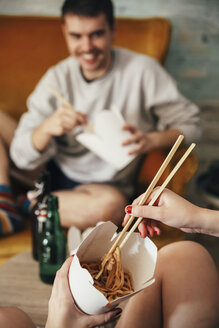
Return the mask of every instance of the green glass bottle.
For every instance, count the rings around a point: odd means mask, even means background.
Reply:
[[[50,195],[47,200],[47,216],[45,224],[44,231],[41,236],[40,249],[40,277],[42,281],[49,284],[53,283],[57,270],[61,267],[64,262],[66,258],[66,237],[60,225],[60,221],[58,209],[58,199],[55,195]]]

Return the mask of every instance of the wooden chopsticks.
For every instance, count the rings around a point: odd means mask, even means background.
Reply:
[[[170,161],[178,148],[184,137],[180,135],[167,156],[165,160],[152,181],[145,193],[143,195],[139,203],[139,205],[143,205],[147,199],[153,189]],[[162,185],[158,190],[148,205],[148,206],[152,206],[170,181],[177,171],[194,148],[195,144],[193,142],[182,157],[165,180]],[[131,216],[129,220],[117,238],[115,242],[108,253],[107,256],[113,253],[116,248],[119,244],[125,233],[126,232],[133,221],[135,216]],[[140,222],[141,222],[142,218],[139,218],[130,230],[122,242],[119,247],[122,248],[125,244],[134,230],[136,229]]]
[[[148,206],[152,206],[158,198],[167,185],[180,167],[191,152],[194,149],[195,145],[196,144],[192,143],[185,153],[176,165],[168,176],[165,180],[149,203]],[[120,248],[122,248],[125,244],[134,230],[137,228],[140,223],[142,219],[142,217],[140,217],[135,223],[126,236],[120,245]]]
[[[65,106],[69,108],[75,112],[76,112],[76,111],[73,106],[62,97],[61,94],[58,93],[57,90],[54,89],[50,84],[46,84],[48,89],[49,89],[56,98]],[[87,132],[92,133],[94,133],[94,129],[92,125],[89,123],[87,123],[84,127]]]
[[[58,93],[50,84],[46,84],[47,86],[47,87],[58,100],[60,100],[61,103],[67,107],[71,109],[75,112],[76,112],[76,111],[73,106],[64,99],[61,95],[61,94]]]

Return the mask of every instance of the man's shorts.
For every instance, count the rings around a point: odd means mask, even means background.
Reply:
[[[46,168],[46,170],[50,173],[51,177],[51,191],[68,190],[70,190],[76,187],[82,183],[70,179],[63,173],[56,163],[52,160],[51,160],[47,163]]]

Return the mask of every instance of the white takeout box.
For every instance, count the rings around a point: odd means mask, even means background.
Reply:
[[[128,153],[133,147],[133,145],[122,146],[122,142],[130,137],[130,131],[121,130],[125,123],[125,122],[120,112],[113,105],[111,110],[104,109],[94,117],[93,124],[94,133],[92,133],[85,131],[81,133],[76,136],[77,141],[93,152],[98,156],[110,164],[117,169],[120,170],[129,164],[135,157],[134,155],[129,155]]]
[[[69,272],[69,281],[70,289],[77,305],[81,310],[88,314],[95,314],[107,312],[123,301],[126,300],[143,289],[152,284],[155,280],[153,278],[157,257],[157,248],[153,242],[148,238],[142,239],[138,233],[133,233],[121,251],[123,268],[129,271],[132,277],[134,292],[128,295],[121,297],[110,303],[104,295],[93,286],[93,279],[89,272],[81,267],[80,263],[87,263],[94,262],[100,259],[108,252],[115,240],[117,227],[112,222],[108,221],[95,227],[82,243],[78,246],[72,261]]]

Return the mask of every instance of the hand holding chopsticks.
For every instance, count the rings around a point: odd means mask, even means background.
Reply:
[[[61,94],[58,93],[57,90],[54,89],[51,85],[47,84],[47,87],[52,93],[62,104],[68,108],[69,108],[73,111],[76,112],[76,111],[73,106],[64,99],[61,95]],[[89,123],[87,123],[84,127],[87,132],[91,133],[95,133],[94,132],[93,126]]]
[[[179,136],[179,137],[166,158],[161,167],[155,176],[153,180],[141,199],[139,205],[143,205],[152,191],[168,164],[178,148],[183,139],[183,136]],[[194,148],[195,144],[193,142],[182,157],[168,176],[160,188],[159,188],[154,196],[148,205],[148,206],[152,206],[170,181],[177,171]],[[131,216],[129,220],[111,248],[107,255],[112,254],[118,245],[121,249],[122,248],[130,237],[130,236],[135,229],[136,229],[140,222],[141,222],[142,218],[140,218],[137,220],[120,245],[119,244],[125,233],[126,232],[133,221],[135,216]]]
[[[178,170],[185,160],[189,155],[194,148],[196,144],[192,143],[185,153],[168,176],[165,180],[161,186],[157,191],[154,196],[149,203],[148,206],[152,206],[156,201],[162,192],[166,187],[172,178]],[[138,226],[143,218],[141,216],[135,223],[126,236],[120,245],[120,248],[122,248],[125,244],[129,238],[131,234]]]
[[[114,243],[109,251],[104,257],[101,264],[101,269],[94,279],[99,279],[103,272],[106,265],[110,262],[117,247],[122,248],[130,237],[132,233],[137,227],[143,218],[139,218],[125,237],[121,243],[121,241],[126,232],[133,221],[135,216],[131,216],[129,220],[126,225],[116,239]],[[143,195],[140,201],[139,205],[143,205],[152,191],[170,161],[183,140],[183,136],[180,135],[167,156],[161,167],[158,171],[150,185],[146,191]],[[191,152],[195,146],[195,144],[191,144],[191,146],[187,150],[180,160],[168,176],[162,185],[158,190],[150,202],[149,206],[153,205],[164,189],[177,171]]]

